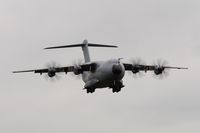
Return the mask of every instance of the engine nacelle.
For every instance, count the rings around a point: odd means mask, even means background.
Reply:
[[[82,70],[81,68],[82,67],[75,67],[73,71],[75,75],[78,75],[84,72]]]
[[[54,70],[49,70],[48,72],[48,76],[52,78],[53,77],[57,74],[56,73]]]
[[[154,72],[156,75],[159,75],[163,73],[164,69],[163,67],[159,67],[155,69]]]
[[[139,68],[137,67],[133,67],[132,70],[133,73],[135,74],[139,72]]]

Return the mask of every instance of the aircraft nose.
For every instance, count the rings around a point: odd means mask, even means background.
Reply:
[[[112,68],[112,72],[117,75],[121,74],[122,72],[122,67],[118,64],[114,64]]]

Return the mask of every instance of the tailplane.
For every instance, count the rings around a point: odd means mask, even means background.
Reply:
[[[91,61],[89,53],[89,51],[88,47],[104,47],[113,48],[117,48],[117,46],[113,45],[106,45],[100,44],[88,43],[87,39],[86,41],[85,39],[82,44],[78,44],[68,45],[61,46],[51,47],[44,48],[47,49],[54,49],[65,48],[78,47],[82,47],[82,49],[84,56],[85,62],[90,62]]]

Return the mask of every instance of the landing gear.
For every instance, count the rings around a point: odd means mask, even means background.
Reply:
[[[86,88],[87,93],[91,93],[95,92],[95,88]]]
[[[115,93],[116,92],[117,93],[121,91],[121,88],[118,86],[116,86],[112,88],[112,92]]]
[[[116,92],[117,93],[121,91],[121,88],[125,87],[124,86],[122,82],[123,81],[114,81],[113,84],[114,85],[110,88],[112,88],[112,92],[115,93]]]

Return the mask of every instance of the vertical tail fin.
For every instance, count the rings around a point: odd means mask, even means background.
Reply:
[[[90,62],[91,61],[89,53],[88,45],[88,41],[86,40],[84,40],[83,43],[82,47],[81,45],[84,56],[85,62]]]
[[[113,47],[111,48],[117,48],[117,46],[111,45],[106,45],[98,44],[88,43],[87,39],[86,41],[85,39],[82,44],[78,44],[68,45],[62,46],[50,47],[44,48],[47,49],[52,49],[63,48],[78,47],[82,47],[83,54],[84,56],[85,62],[90,62],[91,61],[89,53],[89,48],[87,47],[111,47],[109,48]]]

